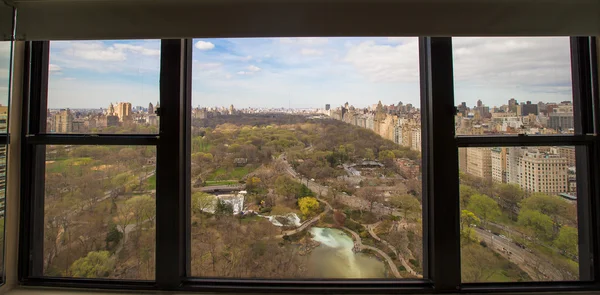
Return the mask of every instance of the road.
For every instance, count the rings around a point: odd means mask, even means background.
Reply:
[[[554,266],[526,250],[516,246],[513,242],[508,239],[497,236],[485,230],[477,228],[473,228],[479,239],[486,242],[489,248],[490,248],[515,264],[529,275],[533,280],[552,280],[556,281],[564,279],[562,274]]]
[[[355,243],[355,248],[358,248],[359,250],[368,249],[377,253],[383,257],[386,261],[390,270],[394,275],[397,278],[402,278],[402,277],[398,270],[396,265],[391,257],[381,250],[375,247],[374,247],[367,245],[362,244],[362,241],[360,237],[357,233],[346,227],[342,227],[343,229],[347,231],[353,236]]]

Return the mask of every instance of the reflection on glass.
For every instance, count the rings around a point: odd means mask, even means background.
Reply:
[[[159,108],[159,76],[160,40],[121,41],[51,41],[50,48],[47,133],[98,133],[115,134],[133,133],[140,134],[157,133],[159,120],[155,111]]]
[[[417,38],[275,38],[271,39],[222,39],[194,40],[194,89],[192,117],[192,164],[191,272],[193,276],[243,278],[422,278],[423,245],[421,215],[420,124]]]
[[[156,182],[155,171],[156,147],[134,146],[72,146],[46,146],[46,153],[44,252],[44,276],[150,280],[154,280],[155,252],[155,186]]]
[[[554,146],[552,147],[521,147],[459,148],[460,172],[460,183],[462,282],[566,281],[579,279],[578,257],[577,202],[575,163],[575,146]]]
[[[573,112],[571,82],[570,43],[568,37],[504,38],[497,37],[483,38],[453,38],[455,93],[455,100],[457,105],[456,126],[456,133],[462,135],[529,134],[566,134],[573,133]]]

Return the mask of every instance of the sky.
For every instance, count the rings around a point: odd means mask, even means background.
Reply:
[[[258,38],[194,39],[192,82],[192,106],[208,107],[233,105],[237,108],[266,107],[315,108],[330,104],[334,107],[347,102],[358,107],[367,107],[381,100],[383,104],[411,103],[419,106],[419,66],[417,38],[391,37],[387,38]],[[558,102],[572,99],[570,65],[569,41],[568,37],[556,38],[453,38],[454,53],[455,104],[463,101],[473,107],[478,99],[491,106],[505,104],[513,97],[520,101]],[[49,108],[106,108],[110,102],[129,101],[135,106],[147,106],[149,102],[155,103],[159,96],[160,40],[138,40],[134,41],[69,41],[51,42],[50,63]]]

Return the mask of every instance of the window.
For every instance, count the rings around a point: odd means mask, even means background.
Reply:
[[[423,255],[421,193],[421,129],[418,87],[418,38],[259,38],[255,39],[194,39],[193,68],[191,175],[192,192],[191,209],[191,275],[199,277],[361,279],[390,278],[401,279],[423,277]]]
[[[40,230],[29,237],[43,242],[33,246],[32,275],[40,277],[61,277],[150,281],[155,279],[156,233],[156,148],[155,144],[158,120],[152,111],[138,106],[158,101],[159,41],[53,41],[31,45],[32,60],[45,59],[49,62],[40,72],[32,72],[32,79],[48,79],[48,92],[31,92],[31,99],[38,104],[30,109],[36,119],[27,132],[33,140],[27,142],[27,148],[37,156],[27,159],[38,172],[36,180],[29,189],[35,200],[31,203],[37,215],[35,221]],[[156,119],[150,125],[148,118]]]
[[[455,72],[455,99],[457,104],[456,133],[462,135],[537,134],[568,134],[574,132],[570,46],[569,37],[522,37],[518,38],[500,37],[490,38],[453,38],[453,52]]]
[[[155,111],[159,108],[158,82],[159,74],[160,43],[152,40],[130,41],[122,40],[120,41],[54,41],[50,43],[48,94],[48,108],[46,133],[99,134],[149,134],[158,133],[158,117]]]
[[[12,9],[8,9],[4,5],[0,4],[0,14],[1,18],[0,23],[0,281],[4,283],[4,267],[5,227],[6,205],[7,160],[8,138],[8,119],[10,95],[10,87],[12,71],[12,52],[13,48],[12,35],[9,30],[13,26],[11,17],[13,13]]]
[[[577,200],[575,165],[567,166],[567,158],[561,156],[559,150],[574,147],[535,146],[537,147],[487,147],[465,148],[467,160],[466,169],[461,169],[460,182],[462,282],[514,282],[537,281],[571,281],[579,279]],[[530,182],[520,176],[519,171],[529,171],[528,163],[537,162],[539,166],[552,161],[565,163],[551,172],[544,170],[532,171],[533,177],[544,180]],[[471,157],[483,164],[479,167],[473,168]],[[568,181],[566,177],[570,172],[572,176]],[[570,182],[574,185],[567,188],[566,184]]]
[[[446,38],[316,37],[312,38],[231,38],[167,39],[159,41],[28,41],[26,127],[23,147],[24,159],[20,264],[24,284],[188,291],[266,291],[303,292],[307,290],[389,292],[405,289],[417,292],[473,292],[483,288],[548,290],[552,288],[583,289],[600,278],[594,257],[599,257],[595,198],[599,189],[597,129],[595,97],[595,38],[458,39]],[[540,118],[540,113],[516,116],[526,126],[515,132],[463,132],[457,129],[455,107],[468,93],[498,93],[484,104],[501,106],[514,90],[516,97],[539,97],[545,104],[570,100],[573,127],[568,131],[530,132]],[[110,101],[128,103],[116,85],[125,85],[140,92],[131,96],[131,117],[150,118],[144,101],[161,103],[154,126],[145,120],[130,120],[128,111],[110,110]],[[540,63],[540,79],[556,77],[557,88],[513,76],[520,72],[506,58],[524,53],[519,60],[529,66]],[[95,116],[118,117],[115,126],[74,130],[75,119],[89,120]],[[564,50],[569,54],[531,56],[540,49],[537,42]],[[74,99],[99,90],[108,92],[93,100]],[[484,61],[474,62],[465,52],[477,55],[490,48]],[[490,66],[494,54],[501,56],[497,66]],[[481,127],[491,117],[478,117]],[[509,45],[517,51],[502,52]],[[154,58],[154,68],[145,61]],[[503,74],[490,73],[497,67]]]
[[[590,168],[586,162],[588,155],[590,138],[581,136],[593,132],[594,127],[583,112],[572,111],[589,103],[591,86],[585,81],[576,80],[585,62],[570,58],[580,48],[588,46],[580,40],[564,38],[453,38],[456,85],[455,100],[482,97],[472,109],[462,102],[457,108],[456,133],[469,136],[458,137],[459,152],[460,186],[461,278],[464,283],[489,282],[571,281],[592,280],[589,263],[589,245],[581,242],[588,240],[590,233],[582,223],[588,222],[590,192],[587,186]],[[514,98],[522,95],[528,98],[526,103],[520,103]],[[569,117],[569,120],[554,120],[558,116]],[[574,146],[577,141],[588,145]],[[511,97],[507,102],[503,102],[504,97]],[[502,146],[509,141],[514,145]]]

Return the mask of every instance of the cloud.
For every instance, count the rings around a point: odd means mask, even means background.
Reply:
[[[373,82],[418,82],[419,76],[419,59],[418,42],[417,38],[409,38],[405,43],[393,46],[377,44],[375,41],[364,41],[357,45],[350,45],[347,54],[342,60],[353,65],[356,70]]]
[[[499,86],[535,88],[548,86],[549,90],[558,85],[570,85],[571,81],[570,54],[570,45],[568,37],[510,38],[495,37],[491,38],[453,38],[455,80],[482,85],[494,84]]]
[[[200,50],[210,50],[214,48],[215,46],[213,43],[205,41],[198,41],[197,43],[196,41],[195,47]]]
[[[114,47],[118,49],[132,51],[130,52],[139,53],[148,56],[160,56],[160,50],[156,49],[152,49],[146,48],[142,46],[137,45],[125,44],[115,44]]]
[[[319,56],[323,54],[323,51],[314,49],[307,48],[303,48],[300,53],[303,55],[310,56]]]
[[[254,73],[252,72],[242,71],[238,71],[237,74],[240,75],[251,75]]]
[[[49,72],[53,73],[58,72],[62,71],[61,70],[61,67],[55,64],[49,64]]]
[[[72,42],[72,47],[66,53],[72,56],[80,58],[86,60],[109,61],[122,61],[126,60],[126,55],[123,49],[120,49],[114,46],[106,46],[99,42],[90,43],[82,42]]]
[[[251,65],[247,67],[248,70],[252,72],[257,72],[261,70],[262,69],[254,65]]]

